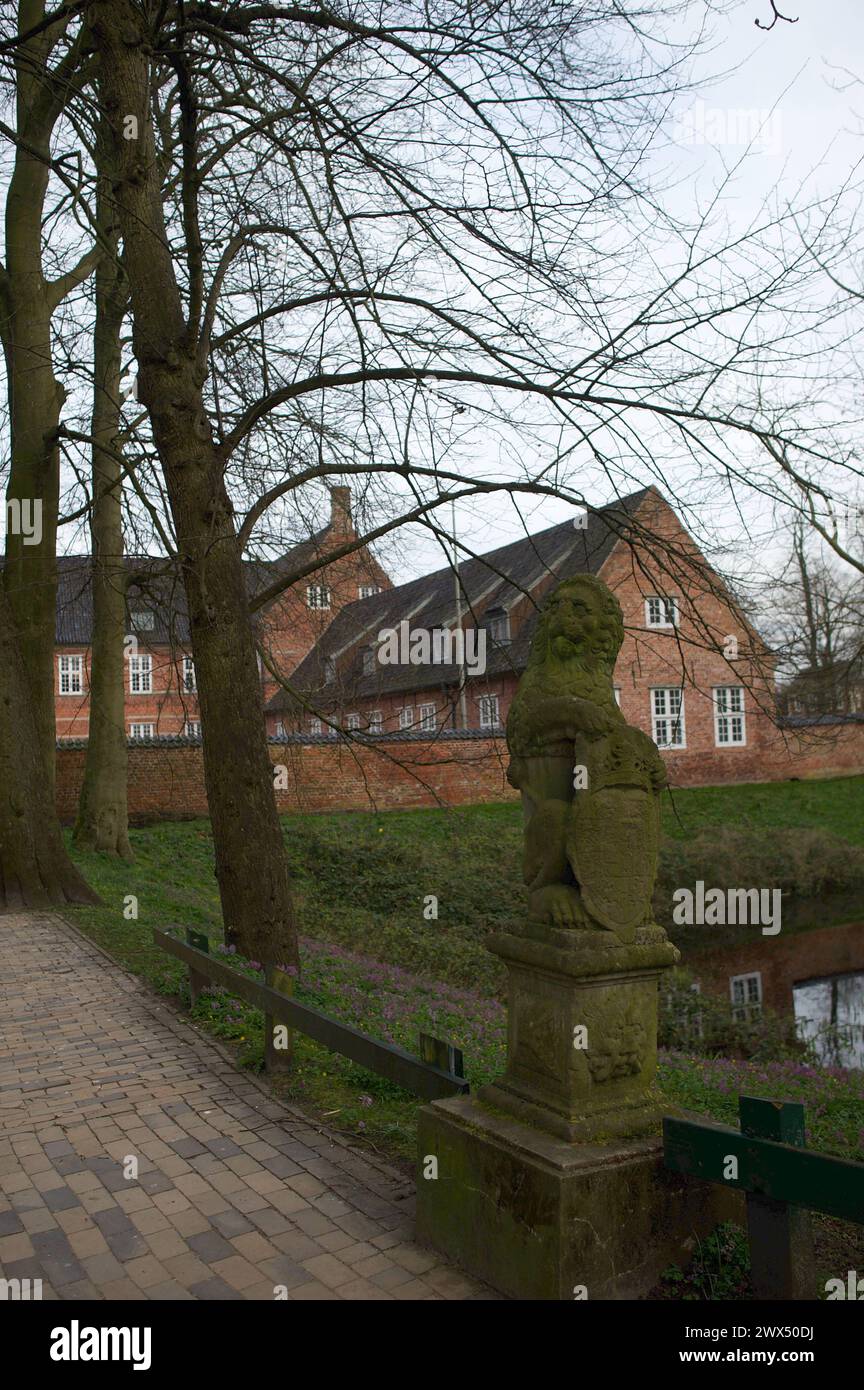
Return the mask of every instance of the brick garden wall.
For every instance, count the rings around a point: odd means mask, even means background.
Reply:
[[[384,810],[513,800],[517,795],[506,782],[507,753],[504,738],[449,734],[433,738],[416,735],[394,735],[368,746],[331,739],[294,738],[268,745],[272,762],[285,768],[276,800],[283,811]],[[772,745],[744,750],[714,751],[710,760],[682,751],[666,755],[672,783],[683,786],[852,775],[864,773],[864,716],[841,723],[786,729],[785,740],[776,734]],[[129,745],[129,809],[132,820],[175,819],[207,815],[201,745],[196,741],[167,739]],[[74,820],[83,775],[85,744],[78,742],[57,745],[57,803],[63,822]]]

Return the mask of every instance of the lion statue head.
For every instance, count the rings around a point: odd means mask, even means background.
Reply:
[[[617,658],[624,636],[623,614],[618,600],[602,581],[591,575],[580,575],[562,582],[549,593],[544,602],[526,668],[526,677],[536,669],[559,665],[588,674],[602,674],[611,683]]]

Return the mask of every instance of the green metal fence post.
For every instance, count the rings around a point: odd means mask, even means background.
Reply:
[[[206,976],[193,968],[190,963],[189,968],[189,978],[191,1005],[194,1006],[201,993],[210,988],[210,982]],[[209,954],[209,939],[206,934],[187,927],[186,932],[186,943]]]
[[[752,1284],[756,1298],[762,1300],[811,1300],[815,1297],[813,1251],[809,1212],[788,1202],[765,1196],[758,1191],[759,1182],[757,1174],[750,1178],[755,1190],[748,1190],[746,1196]],[[739,1096],[739,1114],[741,1134],[751,1138],[766,1139],[800,1148],[805,1148],[804,1105]]]
[[[265,1070],[270,1075],[283,1073],[291,1069],[293,1050],[293,1032],[283,1023],[279,1023],[272,1013],[264,1013],[264,1054]],[[288,996],[293,993],[292,979],[272,965],[266,965],[265,970],[265,984]],[[277,1047],[274,1031],[278,1028],[284,1031],[284,1047]],[[278,1041],[283,1041],[281,1032]]]

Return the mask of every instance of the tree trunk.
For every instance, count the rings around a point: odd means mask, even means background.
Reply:
[[[42,260],[42,226],[52,132],[59,113],[58,96],[45,75],[56,31],[42,33],[16,49],[16,131],[24,143],[17,145],[5,206],[5,265],[0,273],[0,328],[7,370],[10,429],[10,467],[5,564],[0,582],[0,907],[46,907],[72,901],[98,901],[65,853],[54,803],[54,662],[56,610],[56,536],[59,501],[59,458],[57,431],[65,393],[52,371],[51,315],[65,294],[88,273],[85,262],[52,286],[44,280]],[[18,23],[24,32],[44,18],[43,0],[21,0]],[[24,517],[35,524],[29,535],[19,523]]]
[[[2,336],[7,369],[11,455],[7,500],[13,517],[17,508],[41,507],[41,534],[37,543],[8,524],[3,579],[27,677],[37,733],[49,786],[53,789],[55,744],[54,665],[56,610],[56,537],[59,500],[59,454],[57,435],[65,392],[54,376],[50,321],[56,302],[42,271],[42,221],[48,180],[51,137],[58,111],[46,81],[51,39],[44,34],[16,50],[16,131],[24,143],[17,145],[5,206],[6,263],[3,289]],[[24,0],[19,6],[19,23],[24,30],[42,20],[45,6],[38,0]]]
[[[51,362],[51,313],[43,292],[32,276],[18,277],[10,273],[2,332],[7,371],[11,452],[10,476],[7,492],[7,532],[3,583],[20,646],[39,745],[49,787],[53,788],[55,744],[54,661],[56,627],[56,542],[59,493],[59,454],[56,439],[65,392],[54,377]],[[24,527],[14,525],[19,516],[39,522],[41,533],[24,534]]]
[[[126,582],[122,518],[122,484],[119,434],[121,405],[121,331],[126,305],[125,278],[118,259],[119,239],[108,202],[106,186],[101,184],[97,198],[97,219],[106,246],[114,253],[101,259],[95,274],[94,385],[92,420],[92,453],[93,507],[91,520],[93,617],[89,701],[90,713],[87,753],[74,838],[77,844],[131,860],[133,856],[128,836],[127,771],[124,643],[126,619]]]
[[[150,105],[150,77],[141,12],[127,0],[91,0],[87,12],[100,60],[100,101],[111,125],[118,180],[114,187],[130,291],[140,399],[147,409],[166,479],[187,599],[202,721],[205,780],[216,851],[216,869],[227,940],[246,956],[274,965],[297,966],[298,953],[286,858],[273,788],[273,775],[267,747],[259,672],[232,507],[224,483],[223,462],[214,442],[203,399],[204,378],[196,366],[197,325],[187,326],[166,232]],[[138,140],[123,140],[122,127],[125,115],[138,117]]]
[[[28,679],[19,646],[8,598],[0,587],[0,911],[27,908],[42,909],[64,905],[68,902],[99,902],[98,896],[89,888],[65,852],[48,781],[28,693]]]

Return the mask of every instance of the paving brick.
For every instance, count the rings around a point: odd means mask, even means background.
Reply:
[[[0,938],[0,1206],[0,1259],[4,1278],[43,1278],[46,1300],[272,1300],[277,1286],[293,1301],[478,1298],[489,1292],[412,1244],[405,1178],[311,1125],[302,1115],[269,1099],[168,1006],[136,985],[60,918],[47,914],[11,914]],[[141,1162],[138,1180],[124,1178],[124,1161],[131,1154]],[[46,976],[46,962],[57,962],[63,981]],[[62,1009],[52,1017],[54,997],[62,998]]]
[[[324,1253],[303,1261],[303,1267],[315,1278],[329,1287],[336,1288],[341,1284],[349,1281],[356,1277],[350,1267],[346,1266],[335,1255]]]
[[[157,1259],[164,1260],[185,1253],[189,1248],[182,1236],[176,1230],[170,1229],[169,1230],[157,1231],[146,1237],[146,1242],[151,1252]]]
[[[228,1258],[214,1262],[211,1266],[213,1273],[226,1282],[233,1288],[241,1292],[259,1281],[259,1272],[251,1263],[237,1253]]]
[[[124,1269],[126,1276],[132,1279],[141,1289],[146,1289],[154,1285],[165,1281],[167,1272],[164,1266],[153,1254],[149,1254],[126,1262]]]
[[[97,1229],[93,1229],[74,1232],[69,1235],[70,1246],[79,1260],[96,1255],[109,1253],[109,1246],[102,1232]]]

